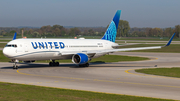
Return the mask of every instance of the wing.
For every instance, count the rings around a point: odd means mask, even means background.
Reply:
[[[130,43],[132,44],[128,44],[118,45],[112,46],[112,48],[117,49],[124,46],[135,45],[140,44],[142,43]]]
[[[127,51],[140,50],[155,49],[159,49],[163,47],[169,46],[171,43],[171,42],[175,35],[175,33],[174,33],[166,45],[162,46],[156,46],[148,47],[144,47],[130,48],[126,48],[116,49],[98,50],[84,51],[70,51],[62,52],[62,55],[71,55],[79,53],[83,53],[86,54],[91,57],[92,56],[96,55],[94,54],[98,54],[102,53],[102,54],[115,52],[120,51]]]
[[[119,51],[129,51],[138,50],[142,50],[155,49],[159,49],[163,47],[169,46],[171,44],[173,37],[174,39],[175,34],[175,32],[169,40],[167,44],[163,46],[156,46],[148,47],[144,47],[130,48],[124,48],[118,49],[104,50],[100,51],[106,53],[107,53]]]

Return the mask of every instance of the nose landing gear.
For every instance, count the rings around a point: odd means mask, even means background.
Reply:
[[[15,60],[11,60],[13,63],[14,61],[13,68],[14,69],[18,69],[17,63],[20,61],[16,59]]]
[[[17,63],[16,61],[13,65],[13,69],[18,69]]]

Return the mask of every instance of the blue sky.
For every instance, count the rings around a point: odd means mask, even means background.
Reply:
[[[39,27],[47,25],[53,25],[58,24],[64,26],[90,27],[97,27],[101,26],[105,27],[109,24],[115,13],[117,9],[122,10],[121,17],[122,20],[127,20],[131,27],[158,27],[162,28],[169,27],[173,27],[176,25],[180,25],[180,0],[0,0],[0,27],[9,27],[28,26]]]

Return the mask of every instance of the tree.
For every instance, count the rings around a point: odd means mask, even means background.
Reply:
[[[165,28],[164,32],[163,33],[163,37],[168,36],[166,37],[171,37],[171,35],[173,32],[172,28],[170,26],[169,28]]]
[[[147,28],[146,31],[146,36],[151,37],[163,37],[163,30],[160,28]]]
[[[38,37],[39,36],[39,32],[35,32],[31,35],[33,35],[33,37]]]
[[[162,33],[162,29],[160,28],[153,28],[153,36],[156,37],[162,37],[163,36]]]
[[[71,28],[69,34],[71,36],[75,36],[79,35],[81,31],[76,27],[75,28]]]
[[[94,32],[95,33],[93,29],[89,29],[88,31],[88,35],[92,36],[93,34],[94,36]]]
[[[174,31],[176,34],[176,36],[180,38],[180,25],[176,25]]]
[[[60,35],[61,33],[61,32],[59,28],[57,28],[54,30],[54,34],[56,35],[53,36],[62,36]]]
[[[55,30],[56,28],[60,29],[60,30],[64,28],[63,26],[59,25],[53,25],[52,28],[52,30]]]
[[[129,22],[125,20],[120,20],[119,23],[118,27],[117,36],[124,37],[122,36],[127,37],[128,37],[128,33],[130,29]]]
[[[29,29],[29,33],[32,34],[33,33],[33,29]]]

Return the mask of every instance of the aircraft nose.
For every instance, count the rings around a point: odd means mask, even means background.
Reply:
[[[10,50],[6,48],[3,49],[3,54],[7,57],[11,56],[10,55]]]

